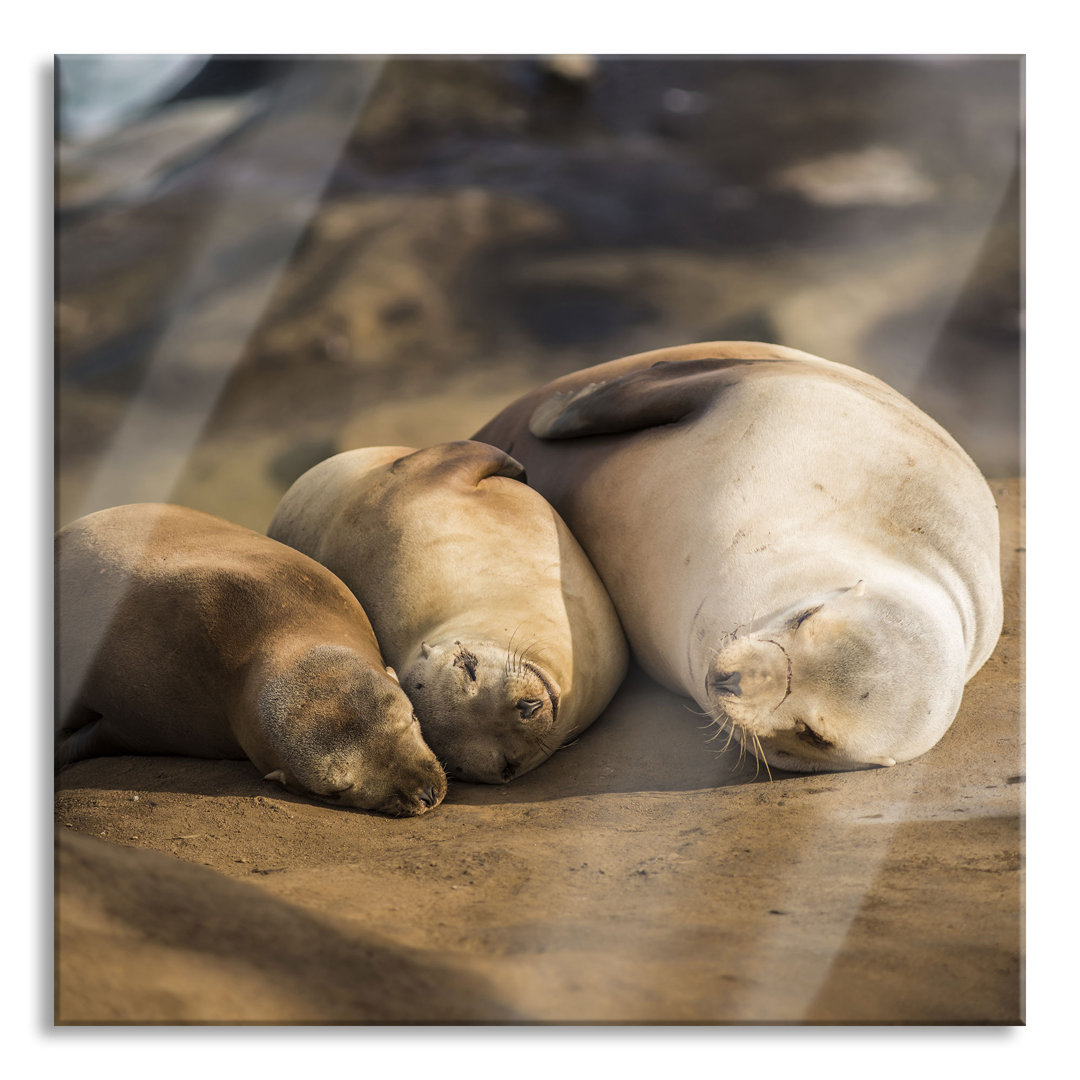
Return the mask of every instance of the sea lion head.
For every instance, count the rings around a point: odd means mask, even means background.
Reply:
[[[393,816],[417,816],[439,805],[446,793],[446,777],[433,752],[426,744],[411,705],[391,668],[382,669],[344,646],[319,645],[266,681],[258,694],[259,731],[265,736],[258,747],[244,747],[258,767],[292,792],[339,805],[381,812]]]
[[[414,703],[425,737],[452,777],[474,782],[505,783],[544,762],[562,741],[558,726],[560,690],[554,678],[537,660],[496,643],[456,640],[422,644],[402,674],[402,684]]]
[[[935,614],[887,593],[870,591],[861,580],[858,585],[832,590],[728,634],[708,668],[705,691],[708,709],[721,725],[728,726],[760,760],[793,771],[828,771],[892,765],[924,753],[938,741],[957,712],[963,687],[963,645],[944,632]]]

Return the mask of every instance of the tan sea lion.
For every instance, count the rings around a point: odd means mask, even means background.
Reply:
[[[767,762],[791,770],[822,770],[893,764],[922,754],[938,741],[957,714],[964,684],[991,654],[1003,624],[997,513],[990,490],[975,464],[946,432],[899,393],[859,370],[780,346],[743,342],[713,342],[647,352],[572,373],[512,403],[474,436],[514,454],[528,469],[529,482],[555,506],[584,547],[606,585],[639,661],[662,684],[691,698]]]
[[[391,669],[386,668],[367,617],[351,592],[324,567],[281,543],[208,514],[165,504],[136,504],[98,511],[69,524],[57,534],[56,592],[58,768],[85,757],[131,753],[250,759],[262,773],[294,792],[334,803],[397,815],[419,815],[440,803],[447,782]]]
[[[579,545],[545,499],[521,482],[521,466],[500,450],[472,441],[426,448],[382,447],[346,451],[318,464],[296,481],[279,504],[268,533],[320,561],[352,588],[371,619],[385,656],[401,673],[402,685],[414,702],[424,735],[452,777],[501,784],[533,768],[595,720],[625,675],[628,652],[612,603]]]

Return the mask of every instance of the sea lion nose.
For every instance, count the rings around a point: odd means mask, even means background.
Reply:
[[[741,695],[740,683],[741,679],[741,671],[730,672],[716,671],[710,677],[710,687],[714,694],[737,697]]]
[[[419,793],[419,801],[429,808],[435,805],[437,801],[437,797],[435,793],[434,787],[430,787]]]

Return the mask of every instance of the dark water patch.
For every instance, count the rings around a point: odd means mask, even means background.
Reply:
[[[755,311],[745,312],[719,321],[701,335],[700,340],[707,341],[750,341],[773,342],[778,341],[780,334],[775,323],[766,310],[760,309]]]
[[[270,461],[268,468],[270,475],[282,491],[287,490],[297,479],[311,468],[338,452],[338,448],[333,440],[324,438],[302,439],[292,444]]]
[[[550,285],[532,285],[511,296],[510,301],[518,324],[536,341],[547,346],[562,346],[600,342],[631,327],[655,320],[660,314],[652,305],[627,293],[592,285],[558,283]]]

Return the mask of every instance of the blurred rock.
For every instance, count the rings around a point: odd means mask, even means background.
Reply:
[[[471,188],[448,193],[399,195],[343,200],[322,207],[310,227],[300,252],[289,266],[271,304],[269,314],[248,347],[244,363],[295,367],[318,362],[349,368],[393,364],[411,352],[412,360],[476,349],[484,336],[483,326],[465,323],[459,295],[463,278],[480,251],[558,236],[562,230],[560,216],[539,202]]]
[[[545,58],[542,65],[551,73],[557,77],[573,82],[582,83],[588,82],[596,76],[598,69],[598,62],[596,57],[588,55],[574,54],[560,54]]]
[[[258,113],[266,101],[259,94],[239,99],[204,101],[179,104],[95,140],[76,144],[59,144],[56,156],[56,209],[62,213],[85,210],[96,205],[129,202],[146,197],[177,169],[196,160],[221,140],[234,132]]]
[[[154,107],[166,101],[197,76],[207,63],[206,55],[186,54],[161,54],[149,55],[127,54],[67,54],[56,57],[56,97],[58,129],[63,138],[77,144],[99,138],[150,112]]]
[[[198,77],[206,89],[234,87],[234,104],[262,85],[274,104],[233,138],[196,148],[195,159],[131,201],[62,216],[57,235],[58,474],[62,519],[97,468],[114,477],[97,496],[116,500],[175,481],[160,493],[265,525],[284,477],[281,463],[295,445],[420,444],[468,435],[487,417],[476,411],[569,370],[645,349],[719,337],[774,340],[863,368],[893,384],[951,430],[987,470],[1008,474],[1020,469],[1019,354],[1020,58],[1010,57],[910,58],[597,57],[576,68],[548,58],[403,57],[384,61],[296,60],[245,74],[239,60],[212,61]],[[156,170],[150,151],[102,162],[102,177],[115,166],[117,190]],[[144,413],[135,436],[116,442],[135,394]]]
[[[317,464],[339,452],[334,441],[327,439],[304,439],[290,445],[270,461],[270,474],[283,491],[288,489],[299,477]]]
[[[826,206],[867,205],[900,206],[929,202],[937,192],[936,186],[919,168],[910,155],[891,147],[873,146],[856,152],[838,154],[789,166],[774,177],[774,183],[779,189],[795,191],[811,202]]]

